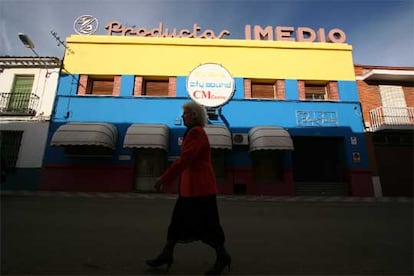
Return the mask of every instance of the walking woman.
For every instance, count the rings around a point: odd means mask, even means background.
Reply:
[[[209,245],[215,249],[216,255],[216,260],[214,266],[206,272],[206,275],[219,275],[226,266],[230,269],[231,262],[231,258],[224,245],[225,241],[225,235],[220,223],[216,199],[217,190],[214,172],[211,161],[211,150],[207,135],[203,128],[207,121],[207,115],[204,107],[194,102],[188,102],[183,105],[183,112],[182,116],[184,124],[187,128],[183,139],[180,157],[170,166],[156,182],[155,188],[158,192],[162,185],[167,185],[176,179],[180,177],[179,196],[176,202],[168,229],[166,245],[160,254],[156,258],[145,261],[150,267],[158,267],[167,264],[167,271],[173,262],[173,251],[176,244],[179,243],[195,241],[199,240]]]

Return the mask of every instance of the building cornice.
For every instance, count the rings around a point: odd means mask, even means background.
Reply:
[[[61,61],[59,58],[55,57],[13,57],[3,56],[1,57],[0,58],[0,68],[59,68],[61,65]]]

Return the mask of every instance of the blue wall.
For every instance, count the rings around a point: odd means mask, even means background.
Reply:
[[[222,117],[211,123],[218,124],[226,124],[232,132],[247,132],[251,127],[269,125],[285,127],[292,136],[344,137],[346,152],[358,151],[361,155],[361,163],[352,163],[352,154],[347,154],[347,162],[350,167],[367,167],[368,161],[362,119],[362,114],[359,102],[356,83],[352,81],[338,81],[339,101],[307,102],[298,100],[297,80],[285,80],[286,100],[254,99],[244,99],[244,80],[240,78],[235,78],[235,92],[232,100],[222,107],[221,111]],[[122,148],[125,132],[129,125],[135,123],[148,123],[167,124],[170,129],[170,139],[169,156],[179,155],[177,140],[184,133],[184,127],[181,122],[182,104],[190,99],[186,91],[186,76],[177,77],[176,97],[150,97],[146,96],[138,97],[133,96],[134,76],[122,76],[120,96],[114,96],[76,95],[78,76],[64,75],[60,78],[52,123],[49,135],[49,140],[57,127],[68,122],[106,122],[115,124],[118,129],[118,140],[116,156],[111,160],[101,162],[130,162],[134,161],[119,161],[116,157],[120,154],[130,154],[131,150]],[[325,122],[318,126],[321,121],[308,125],[302,123],[297,115],[301,112],[316,114],[328,113],[335,117],[332,122]],[[62,149],[49,147],[46,153],[45,163],[64,163],[69,161],[63,156]],[[352,146],[349,141],[352,136],[356,136],[359,144]]]

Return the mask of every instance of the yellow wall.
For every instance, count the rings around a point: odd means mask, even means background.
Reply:
[[[120,36],[87,36],[73,35],[67,38],[67,45],[74,53],[65,52],[64,68],[72,74],[93,74],[159,76],[186,76],[197,66],[203,63],[219,63],[229,70],[233,77],[278,79],[325,80],[355,80],[351,46],[347,44],[265,41],[249,40],[209,39],[179,38],[163,38]]]

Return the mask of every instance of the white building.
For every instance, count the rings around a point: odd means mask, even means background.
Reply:
[[[52,114],[57,87],[61,61],[55,57],[0,57],[0,114],[1,168],[2,174],[1,189],[22,189],[26,190],[37,189],[41,179],[41,171],[50,120]]]

